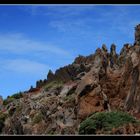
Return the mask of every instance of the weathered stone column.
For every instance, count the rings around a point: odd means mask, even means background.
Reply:
[[[140,45],[140,24],[138,24],[135,28],[135,41],[134,45]]]

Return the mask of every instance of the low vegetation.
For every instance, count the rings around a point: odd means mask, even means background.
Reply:
[[[49,83],[45,86],[44,90],[45,88],[45,91],[49,91],[49,89],[53,88],[51,87],[56,88],[61,88],[63,86],[63,82],[61,81],[53,81]]]
[[[0,112],[0,133],[1,133],[4,126],[4,122],[7,117],[7,114],[6,114],[2,112]]]
[[[13,94],[12,96],[8,96],[7,99],[6,98],[3,102],[3,105],[6,105],[12,102],[16,99],[19,99],[23,97],[23,96],[22,92],[18,92],[20,93]]]
[[[42,121],[43,120],[43,116],[41,112],[40,112],[36,114],[33,119],[33,124],[36,124]]]
[[[15,94],[14,94],[10,97],[12,98],[19,99],[23,97],[22,92],[20,92]]]
[[[79,133],[80,134],[96,134],[96,132],[100,130],[103,131],[110,131],[113,129],[111,128],[116,128],[122,125],[130,123],[138,123],[138,122],[135,118],[124,112],[121,112],[116,111],[112,112],[99,112],[92,115],[85,120],[80,124]]]

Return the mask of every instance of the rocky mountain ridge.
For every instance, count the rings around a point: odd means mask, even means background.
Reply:
[[[47,79],[36,81],[36,87],[31,89],[25,93],[20,93],[9,97],[5,101],[1,102],[2,106],[0,114],[0,130],[1,134],[20,134],[27,135],[25,134],[46,135],[56,135],[75,134],[73,135],[82,134],[140,134],[140,124],[133,124],[135,118],[138,122],[140,119],[140,75],[139,77],[140,69],[140,25],[137,25],[135,29],[135,40],[132,46],[131,44],[125,43],[119,55],[116,52],[116,47],[113,43],[110,48],[110,52],[109,53],[105,44],[103,44],[101,48],[97,48],[94,54],[92,54],[86,57],[81,55],[76,58],[73,63],[67,66],[63,67],[59,69],[54,73],[50,70],[47,76]],[[128,121],[124,121],[124,124],[116,125],[115,122],[107,132],[103,129],[107,126],[102,124],[97,130],[93,129],[95,122],[93,123],[90,130],[86,128],[90,128],[87,124],[90,121],[89,125],[92,124],[91,115],[98,113],[111,113],[115,111],[124,112],[134,117],[134,119],[125,116],[120,113],[117,117],[126,117],[124,120],[131,120],[129,124]],[[85,124],[81,122],[87,122]],[[84,120],[88,119],[88,121]]]

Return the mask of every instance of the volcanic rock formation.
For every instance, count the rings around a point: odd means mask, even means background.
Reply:
[[[119,55],[116,51],[116,45],[112,44],[109,51],[104,43],[101,48],[97,48],[94,54],[87,56],[83,56],[79,55],[72,64],[59,68],[54,74],[51,70],[48,72],[47,79],[36,81],[36,87],[29,90],[22,94],[22,96],[14,96],[4,100],[3,104],[5,111],[1,112],[0,116],[3,115],[3,123],[0,123],[0,132],[3,134],[78,134],[79,129],[81,122],[87,118],[92,114],[99,112],[111,112],[115,110],[120,111],[126,112],[134,117],[139,120],[140,118],[140,25],[137,25],[135,29],[135,40],[133,45],[126,43],[121,50]],[[122,133],[140,133],[140,127],[130,124],[126,124],[126,125],[115,128],[112,129],[111,134]],[[128,131],[128,127],[133,131]],[[123,131],[120,130],[124,127]]]

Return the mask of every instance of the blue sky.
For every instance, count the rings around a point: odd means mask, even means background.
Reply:
[[[34,87],[37,80],[46,78],[49,69],[52,69],[54,71],[58,68],[64,66],[73,62],[74,58],[80,54],[83,55],[88,55],[94,52],[97,47],[101,47],[103,43],[107,45],[109,50],[111,43],[116,43],[118,53],[122,47],[124,43],[129,43],[133,44],[134,40],[134,26],[140,23],[140,5],[48,5],[0,5],[0,73],[0,94],[5,98],[9,95],[13,94],[17,92],[22,91],[29,89],[32,84]]]

